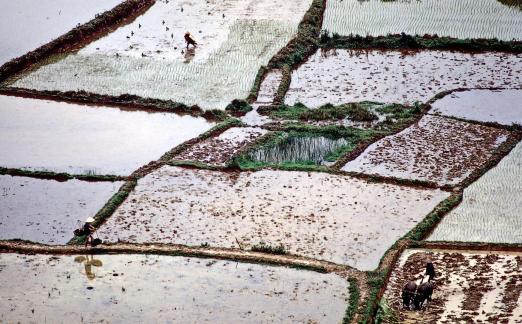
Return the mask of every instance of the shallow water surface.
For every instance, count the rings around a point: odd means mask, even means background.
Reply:
[[[323,173],[276,171],[268,170],[253,172],[222,172],[166,166],[139,180],[136,188],[127,199],[98,231],[100,238],[113,242],[124,241],[135,243],[171,243],[198,246],[205,243],[215,247],[238,248],[238,241],[245,250],[262,242],[273,247],[283,245],[287,251],[293,254],[350,265],[362,270],[371,270],[376,268],[382,255],[394,242],[417,224],[440,202],[450,195],[446,192],[435,190],[423,190],[387,184],[371,183],[349,177]]]
[[[7,96],[0,96],[0,151],[4,153],[0,155],[0,166],[36,170],[46,170],[76,174],[105,174],[128,175],[143,165],[158,158],[171,149],[185,141],[195,137],[209,129],[214,125],[204,119],[170,113],[152,113],[140,111],[127,111],[109,107],[91,106]]]
[[[471,120],[487,122],[493,122],[508,125],[517,124],[522,125],[522,90],[509,89],[497,90],[474,89],[466,91],[452,93],[438,100],[433,103],[431,113]]]
[[[71,323],[88,322],[156,322],[193,323],[197,322],[230,323],[274,322],[281,323],[341,323],[347,305],[348,295],[348,282],[335,274],[324,274],[287,268],[209,259],[147,255],[123,255],[65,256],[0,254],[0,288],[3,300],[0,304],[0,322],[67,322]],[[20,277],[20,273],[24,273],[23,280],[12,280]]]
[[[94,216],[120,187],[123,182],[88,182],[76,180],[70,180],[63,182],[5,175],[0,175],[0,239],[20,239],[49,244],[65,244],[74,236],[73,231],[88,217]]]
[[[323,30],[342,35],[365,35],[379,36],[404,32],[411,35],[436,34],[440,36],[449,36],[459,38],[495,38],[505,40],[522,39],[522,20],[521,1],[512,1],[503,5],[502,1],[492,0],[402,0],[394,1],[372,0],[363,1],[359,0],[328,0],[323,23]]]
[[[327,157],[329,154],[337,150],[352,144],[344,138],[334,139],[321,136],[296,136],[290,135],[281,140],[276,144],[271,146],[259,148],[247,153],[253,160],[261,162],[280,164],[286,162],[310,161],[316,164],[328,164]]]
[[[43,45],[64,34],[75,27],[78,23],[82,24],[94,18],[96,14],[110,10],[123,0],[47,0],[43,1],[27,0],[17,0],[15,1],[1,1],[2,9],[0,13],[0,66],[13,58],[18,57]]]
[[[432,241],[457,241],[480,242],[513,243],[522,243],[522,220],[520,213],[522,209],[522,161],[522,143],[519,143],[500,163],[464,190],[463,202],[442,219],[428,239]]]

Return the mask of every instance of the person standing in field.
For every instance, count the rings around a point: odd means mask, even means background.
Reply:
[[[184,36],[184,38],[186,43],[186,47],[188,50],[189,46],[190,45],[191,45],[195,48],[197,44],[195,40],[192,38],[191,34],[187,31]]]

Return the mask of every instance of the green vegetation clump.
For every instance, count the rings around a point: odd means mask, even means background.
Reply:
[[[378,305],[378,310],[375,318],[375,322],[376,324],[387,323],[392,324],[396,324],[400,323],[400,320],[398,316],[394,310],[389,306],[388,301],[384,298],[382,298]]]
[[[370,323],[373,316],[377,310],[378,303],[377,299],[378,299],[379,292],[385,281],[386,276],[389,270],[387,268],[382,270],[373,271],[367,273],[367,282],[370,292],[364,308],[364,312],[362,318],[362,323]]]
[[[268,245],[263,242],[260,242],[260,243],[251,247],[251,251],[256,252],[268,253],[271,254],[284,255],[288,253],[285,248],[283,244],[281,244],[277,246],[272,246]]]
[[[253,110],[252,106],[245,100],[239,99],[235,99],[224,109],[228,112],[232,114],[241,115]]]
[[[349,303],[344,316],[343,320],[343,324],[347,324],[351,323],[357,311],[357,309],[360,299],[360,291],[357,282],[354,278],[350,278],[349,281]]]

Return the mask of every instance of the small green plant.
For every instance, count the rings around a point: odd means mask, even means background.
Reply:
[[[224,109],[228,112],[232,114],[244,114],[248,112],[253,110],[252,106],[245,100],[237,99],[235,99]]]
[[[277,246],[272,246],[268,245],[263,242],[259,242],[261,243],[254,245],[251,247],[251,251],[255,252],[259,252],[273,254],[283,255],[288,253],[285,248],[283,244],[281,244]]]
[[[378,308],[377,315],[376,313],[375,322],[377,324],[385,323],[392,324],[396,324],[401,323],[397,314],[389,305],[388,301],[384,298],[382,298],[379,303]]]

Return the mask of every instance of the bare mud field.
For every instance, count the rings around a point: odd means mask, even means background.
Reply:
[[[269,132],[261,128],[253,127],[235,127],[227,130],[216,137],[209,138],[190,147],[174,157],[173,160],[186,161],[195,161],[208,164],[214,166],[226,166],[232,159],[236,155],[261,136]]]
[[[392,273],[384,297],[393,310],[399,316],[401,323],[522,323],[522,297],[522,253],[484,252],[468,252],[445,250],[405,250],[399,261],[399,264]],[[423,275],[425,270],[426,258],[431,259],[435,267],[437,274],[434,281],[435,287],[431,302],[420,312],[403,309],[401,295],[403,287],[408,281],[420,279]]]
[[[138,185],[127,199],[98,231],[100,238],[113,242],[121,241],[139,243],[172,243],[193,246],[208,244],[213,247],[238,248],[248,249],[261,243],[273,247],[284,246],[285,250],[293,254],[345,264],[364,270],[374,269],[385,251],[400,237],[412,228],[449,194],[439,190],[424,190],[386,184],[367,183],[361,180],[322,173],[275,171],[268,170],[255,172],[229,173],[205,170],[197,170],[166,166],[139,180]]]
[[[434,102],[430,113],[440,115],[457,117],[463,119],[487,122],[493,122],[505,125],[517,124],[522,125],[522,90],[509,89],[499,90],[485,90],[476,89],[465,91],[452,93]]]
[[[341,170],[352,171],[404,179],[428,181],[437,183],[439,185],[456,185],[465,180],[471,173],[479,168],[490,159],[497,148],[508,138],[509,132],[504,130],[454,120],[441,117],[426,115],[416,124],[395,135],[386,137],[371,145],[359,156],[354,160],[347,163]]]
[[[25,177],[15,177],[8,175],[0,175],[0,239],[20,239],[49,244],[65,244],[74,236],[73,232],[87,218],[95,215],[98,211],[121,186],[123,182],[88,182],[76,180],[71,180],[64,182],[60,182],[53,180],[44,180]]]
[[[44,66],[15,83],[16,86],[41,90],[85,90],[89,92],[111,95],[130,94],[159,99],[169,99],[189,105],[195,104],[204,109],[224,109],[233,99],[246,98],[254,81],[260,66],[267,64],[270,58],[292,38],[297,31],[298,24],[311,4],[311,0],[264,1],[220,1],[212,0],[207,2],[189,1],[158,1],[144,14],[128,25],[122,27],[105,37],[55,63]],[[185,49],[184,34],[189,31],[198,44],[196,48]]]
[[[461,204],[447,215],[441,222],[428,239],[434,241],[456,241],[479,242],[522,243],[522,220],[520,212],[522,208],[522,161],[522,144],[519,143],[500,163],[464,190],[463,200]]]
[[[419,51],[413,52],[371,50],[365,51],[340,50],[319,51],[292,73],[292,81],[284,103],[291,105],[300,102],[309,107],[317,107],[329,103],[336,105],[366,100],[387,103],[400,103],[411,104],[417,101],[425,102],[440,92],[460,88],[480,88],[493,87],[516,88],[522,87],[522,54],[488,53],[480,53],[472,54],[447,51]]]
[[[57,38],[75,27],[78,23],[82,24],[94,18],[96,14],[109,10],[119,4],[123,0],[48,0],[44,1],[24,0],[17,0],[15,1],[3,1],[0,16],[0,64],[1,65]]]
[[[143,165],[159,158],[166,152],[185,141],[195,137],[211,128],[214,124],[204,119],[167,113],[131,111],[99,106],[91,106],[7,96],[0,96],[0,152],[0,166],[44,171],[67,172],[73,174],[103,174],[128,175]]]
[[[495,38],[505,40],[522,39],[522,15],[519,2],[519,7],[505,5],[496,0],[434,0],[412,1],[406,0],[394,1],[372,0],[367,1],[349,0],[328,0],[323,23],[323,30],[342,35],[360,35],[385,36],[389,34],[398,34],[402,32],[412,35],[436,34],[440,36],[448,36],[458,38]]]
[[[324,274],[294,269],[211,259],[204,259],[147,255],[123,255],[67,256],[0,254],[0,285],[2,289],[2,302],[0,306],[0,322],[71,322],[103,323],[115,321],[122,322],[161,322],[182,323],[205,322],[223,323],[230,322],[238,323],[267,322],[290,323],[341,323],[348,301],[348,282],[335,274]],[[12,280],[21,273],[25,274],[23,280]]]

